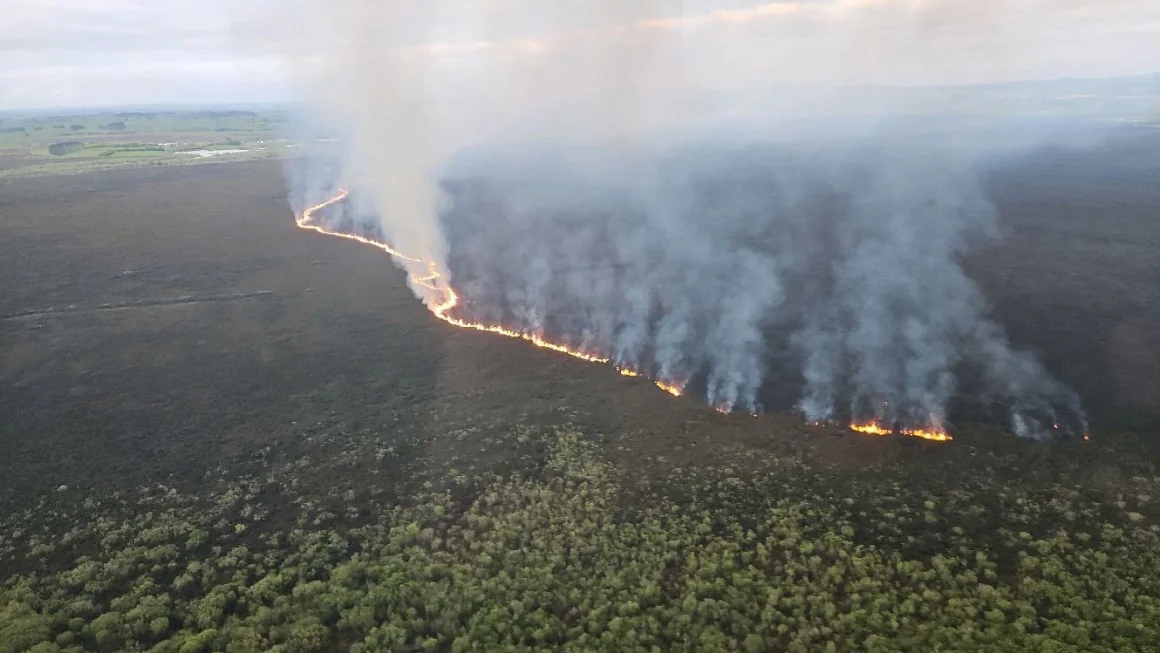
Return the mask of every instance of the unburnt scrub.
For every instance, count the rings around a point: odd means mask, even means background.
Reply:
[[[729,476],[676,470],[690,498],[677,503],[646,491],[606,460],[579,434],[566,429],[545,437],[551,447],[532,475],[470,477],[456,472],[408,497],[390,500],[373,488],[342,495],[351,503],[374,504],[376,509],[347,514],[300,494],[301,460],[223,483],[198,499],[162,487],[69,513],[75,524],[62,538],[17,533],[19,518],[7,519],[5,561],[26,569],[5,581],[0,592],[0,653],[67,651],[229,652],[586,650],[662,651],[1139,651],[1160,640],[1160,536],[1151,517],[1126,504],[1106,506],[1076,493],[969,487],[950,497],[910,496],[901,484],[828,483],[791,464]]]

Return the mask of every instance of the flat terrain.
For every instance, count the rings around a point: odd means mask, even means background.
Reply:
[[[240,449],[299,436],[306,427],[330,420],[330,427],[423,434],[461,429],[506,429],[521,419],[536,420],[575,411],[598,432],[616,432],[625,439],[642,429],[673,430],[672,438],[695,428],[737,429],[695,402],[674,402],[646,382],[623,379],[611,368],[585,364],[519,343],[455,330],[431,318],[402,283],[402,274],[378,251],[296,230],[284,197],[278,165],[235,164],[26,180],[3,188],[5,227],[3,322],[3,474],[13,483],[72,484],[98,478],[130,482],[198,472]],[[633,416],[645,414],[664,420],[656,423]],[[794,419],[778,426],[798,429]]]
[[[382,431],[421,437],[466,429],[480,438],[516,423],[569,420],[604,438],[613,452],[696,458],[730,447],[786,452],[841,464],[876,456],[956,457],[979,437],[1019,451],[1034,448],[980,426],[960,425],[959,443],[943,448],[861,440],[845,433],[806,429],[793,415],[719,416],[693,400],[673,400],[642,380],[620,377],[611,367],[586,364],[513,341],[457,330],[433,319],[405,288],[401,273],[378,251],[294,229],[277,163],[256,162],[24,179],[0,185],[3,238],[0,242],[0,357],[0,472],[9,487],[46,488],[95,482],[134,483],[171,477],[191,481],[212,465],[271,441],[292,441],[310,428]],[[1157,364],[1160,293],[1160,191],[1153,183],[1160,130],[1092,152],[1052,152],[1012,163],[993,180],[1008,236],[1003,243],[980,250],[969,263],[1017,343],[1037,350],[1052,369],[1080,392],[1094,417],[1097,448],[1102,434],[1129,428],[1129,440],[1151,444],[1160,411]]]
[[[1017,344],[1037,350],[1052,370],[1081,393],[1094,418],[1091,442],[1043,444],[1020,440],[990,425],[959,421],[953,444],[856,436],[842,429],[806,427],[794,414],[722,415],[693,399],[673,399],[647,382],[515,341],[454,328],[434,319],[404,286],[402,273],[378,250],[295,229],[278,162],[135,168],[0,182],[0,651],[393,651],[592,650],[783,651],[1022,650],[1143,651],[1160,639],[1160,441],[1157,362],[1160,132],[1143,130],[1091,150],[1040,152],[996,167],[988,184],[1002,211],[1007,240],[976,250],[967,263]]]
[[[1080,148],[1044,148],[1002,163],[990,172],[988,188],[1000,211],[1003,237],[996,245],[975,250],[967,262],[969,272],[979,281],[1013,340],[1037,351],[1050,370],[1080,394],[1097,427],[1132,427],[1154,436],[1160,433],[1160,184],[1160,126],[1119,129],[1099,143]]]
[[[276,157],[294,145],[281,134],[291,118],[286,110],[251,111],[247,110],[159,111],[89,112],[77,114],[0,114],[0,179],[84,172],[115,168],[190,164],[222,159],[234,161]]]

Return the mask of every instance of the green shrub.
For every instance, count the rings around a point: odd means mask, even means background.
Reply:
[[[11,578],[0,589],[0,653],[90,650],[168,653],[312,653],[342,648],[357,653],[400,650],[727,651],[1081,651],[1091,653],[1150,649],[1160,638],[1160,535],[1147,518],[1120,517],[1060,490],[1042,498],[1011,489],[997,527],[986,530],[943,524],[950,518],[974,519],[980,489],[935,500],[876,485],[865,494],[781,470],[743,480],[717,471],[679,479],[695,500],[680,505],[655,497],[626,511],[625,481],[577,434],[563,433],[537,475],[480,481],[468,497],[429,489],[406,504],[387,506],[378,520],[338,531],[326,525],[321,506],[304,507],[294,527],[252,537],[251,528],[239,533],[237,512],[259,486],[237,481],[206,501],[174,504],[186,508],[94,517],[91,536],[103,546],[92,559],[78,558],[70,568]],[[1074,532],[1027,515],[1082,513],[1090,523]]]

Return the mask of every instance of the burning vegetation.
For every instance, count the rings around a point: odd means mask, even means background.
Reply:
[[[783,26],[787,42],[799,42],[798,10],[843,27],[814,43],[830,53],[847,51],[846,36],[880,31],[879,5],[815,3],[786,12],[685,14],[667,3],[610,3],[544,8],[543,38],[488,41],[425,50],[401,26],[414,20],[415,35],[442,33],[440,10],[414,15],[400,5],[356,2],[336,12],[331,5],[305,24],[311,38],[287,40],[296,54],[305,45],[343,53],[309,81],[323,121],[350,136],[335,148],[342,169],[291,176],[292,202],[332,186],[336,180],[358,178],[365,207],[381,221],[383,250],[397,248],[415,294],[445,323],[522,340],[583,360],[612,364],[699,396],[720,411],[763,412],[774,333],[787,335],[786,355],[802,385],[795,407],[807,421],[860,422],[870,416],[854,408],[865,401],[889,400],[898,413],[872,416],[894,431],[941,441],[953,400],[968,394],[986,410],[1001,409],[1009,430],[1028,438],[1079,437],[1087,428],[1078,396],[1054,378],[1034,356],[1010,342],[960,261],[971,244],[998,235],[998,216],[979,175],[988,159],[1009,155],[1027,135],[994,122],[926,120],[933,107],[866,89],[861,76],[835,75],[836,88],[795,98],[766,91],[780,61],[795,78],[808,58],[760,55],[777,37],[737,41],[736,21]],[[929,26],[910,13],[927,11],[902,3],[899,26]],[[977,368],[979,388],[964,388],[958,373]],[[917,74],[908,63],[927,62],[925,54],[882,73]],[[753,77],[737,76],[739,62],[761,62]],[[935,35],[923,28],[905,43],[918,44]],[[307,222],[331,232],[326,220]],[[823,54],[818,61],[848,60]]]
[[[348,239],[378,248],[409,268],[417,268],[420,272],[410,270],[413,283],[435,294],[435,298],[429,305],[432,314],[442,321],[455,327],[475,330],[526,341],[538,347],[570,356],[588,362],[609,364],[613,360],[608,356],[576,348],[546,339],[542,334],[516,330],[500,325],[472,321],[452,314],[460,303],[460,295],[445,282],[443,275],[439,273],[435,262],[423,260],[400,252],[384,241],[370,237],[335,230],[327,227],[322,215],[327,209],[346,200],[350,193],[348,188],[341,186],[333,196],[304,210],[296,220],[298,226],[321,234]],[[932,425],[896,429],[884,426],[876,420],[867,422],[853,421],[849,427],[854,432],[876,436],[887,436],[895,433],[935,442],[949,442],[953,438],[940,427]],[[675,397],[682,397],[687,383],[653,379],[653,383],[661,390]],[[617,365],[617,370],[622,376],[631,377],[643,376],[639,370]],[[727,414],[733,412],[733,406],[726,402],[713,406],[718,413]]]

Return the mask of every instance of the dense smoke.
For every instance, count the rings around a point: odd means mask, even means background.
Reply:
[[[381,235],[402,251],[435,264],[435,289],[415,281],[428,267],[402,262],[419,297],[435,305],[449,283],[459,291],[463,318],[538,333],[703,395],[722,410],[760,411],[771,351],[788,350],[803,388],[795,406],[811,421],[872,419],[901,428],[941,426],[965,378],[973,395],[1006,411],[1011,428],[1021,434],[1082,433],[1086,426],[1075,396],[1051,378],[1032,356],[1011,346],[958,261],[972,240],[997,234],[995,212],[980,185],[976,167],[993,149],[981,130],[927,124],[925,116],[950,110],[962,92],[904,92],[884,85],[984,82],[1044,74],[1049,32],[1067,34],[1074,42],[1132,3],[1029,3],[871,0],[758,3],[743,0],[491,2],[337,0],[299,3],[269,39],[290,62],[322,119],[343,129],[342,174],[293,177],[296,202],[351,182],[381,221]],[[1052,65],[1084,65],[1071,54]]]
[[[467,302],[462,311],[478,321],[516,325],[612,358],[617,363],[680,387],[696,380],[710,403],[725,410],[759,411],[769,349],[789,346],[799,362],[803,389],[797,406],[809,421],[870,420],[911,429],[943,425],[959,374],[978,367],[987,399],[1007,407],[1012,428],[1022,434],[1081,433],[1085,426],[1076,398],[1047,375],[1029,355],[1011,349],[999,327],[985,318],[982,298],[957,261],[969,241],[995,233],[995,214],[966,158],[942,149],[879,142],[876,148],[741,145],[709,147],[678,144],[646,156],[605,149],[600,157],[558,146],[519,163],[497,153],[452,169],[445,184],[455,202],[443,219],[451,242],[450,267]]]

